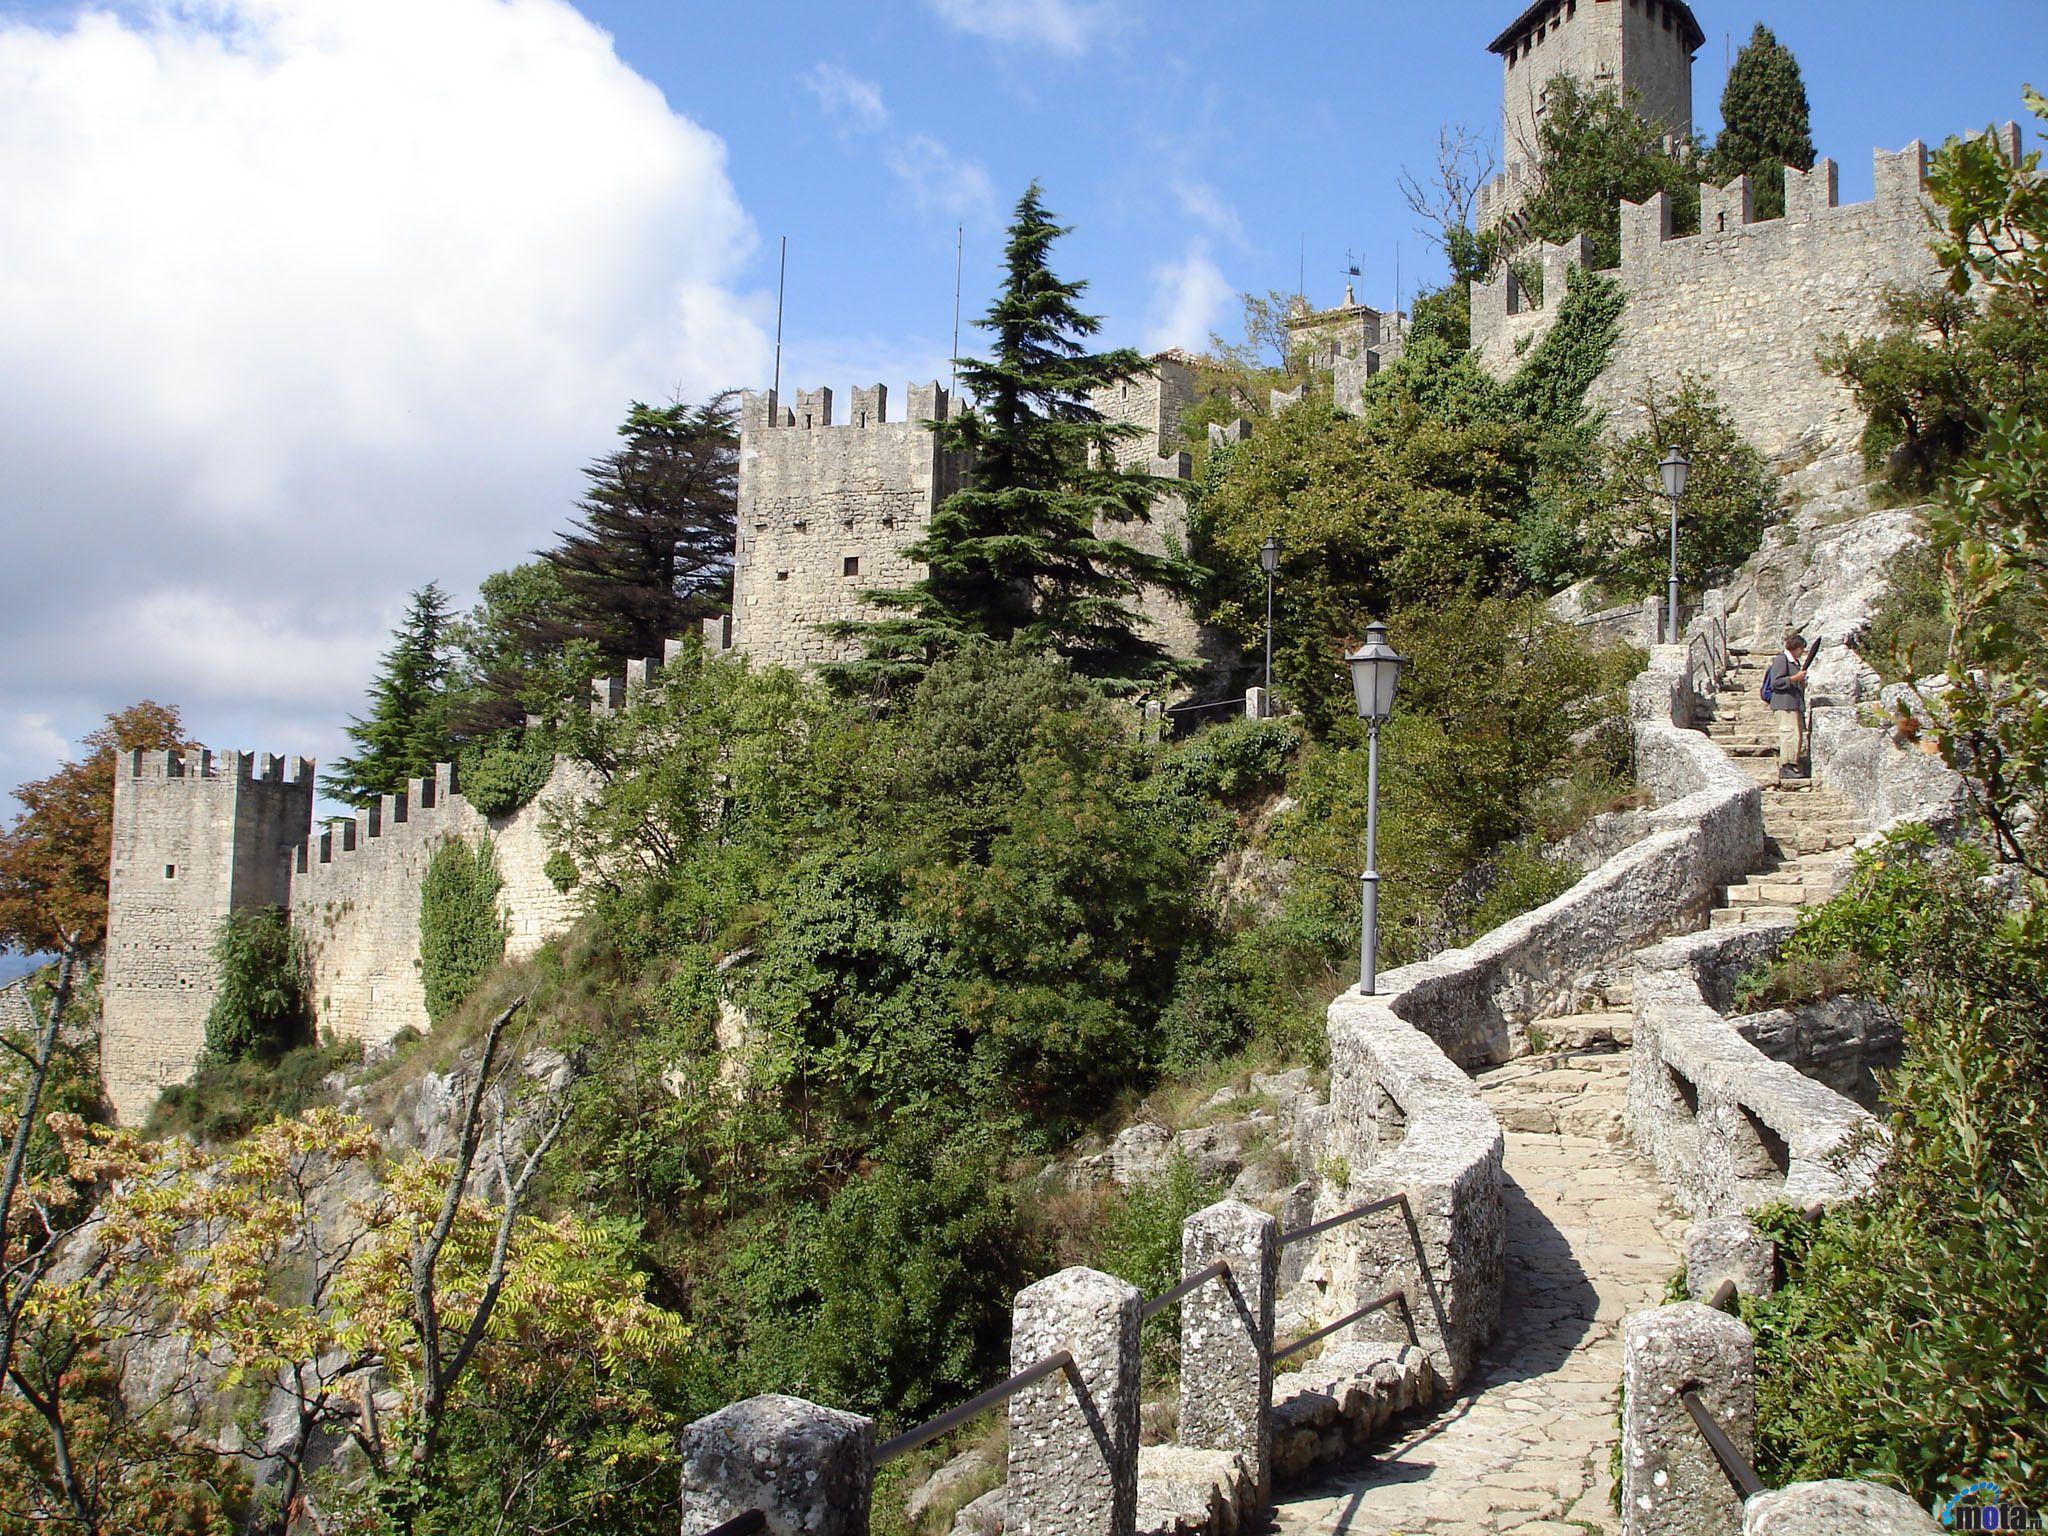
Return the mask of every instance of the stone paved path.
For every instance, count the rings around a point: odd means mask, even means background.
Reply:
[[[1508,1182],[1509,1284],[1500,1333],[1457,1401],[1427,1423],[1407,1429],[1364,1466],[1284,1496],[1273,1515],[1281,1532],[1331,1532],[1345,1536],[1572,1536],[1619,1530],[1609,1504],[1608,1459],[1615,1440],[1621,1321],[1627,1313],[1658,1302],[1679,1261],[1685,1220],[1666,1200],[1652,1169],[1624,1140],[1622,1125],[1629,1057],[1619,1052],[1526,1057],[1475,1078],[1504,1127]],[[1570,1020],[1576,1034],[1607,1032],[1626,1042],[1631,1021],[1626,1014]]]

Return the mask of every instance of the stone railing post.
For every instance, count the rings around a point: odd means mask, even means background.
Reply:
[[[1693,1301],[1630,1314],[1623,1328],[1622,1515],[1624,1536],[1741,1536],[1743,1506],[1681,1398],[1693,1389],[1745,1458],[1754,1456],[1755,1399],[1754,1344],[1748,1329],[1735,1319]]]
[[[1220,1260],[1229,1264],[1229,1274],[1197,1289],[1180,1303],[1182,1348],[1178,1444],[1237,1455],[1261,1504],[1270,1493],[1274,1319],[1278,1269],[1278,1225],[1274,1218],[1230,1199],[1194,1214],[1183,1224],[1183,1278],[1188,1278]]]
[[[1250,719],[1264,719],[1267,713],[1267,699],[1266,690],[1256,685],[1247,689],[1244,701],[1244,716]]]
[[[1141,1296],[1135,1287],[1104,1273],[1078,1266],[1051,1276],[1019,1292],[1013,1313],[1012,1370],[1020,1372],[1062,1349],[1072,1355],[1073,1365],[1022,1389],[1010,1399],[1005,1536],[1131,1536],[1135,1528],[1139,1429],[1139,1340]]]
[[[735,1403],[686,1427],[681,1438],[682,1482],[682,1536],[698,1536],[753,1508],[763,1511],[769,1536],[867,1536],[876,1441],[873,1421],[785,1395],[764,1395]]]

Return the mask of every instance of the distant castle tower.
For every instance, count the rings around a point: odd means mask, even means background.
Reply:
[[[1488,46],[1503,62],[1502,173],[1479,192],[1478,217],[1481,230],[1506,225],[1511,235],[1533,177],[1549,82],[1567,74],[1591,89],[1617,88],[1673,140],[1690,135],[1693,119],[1692,60],[1706,38],[1689,5],[1680,0],[1536,0]]]
[[[186,1079],[200,1050],[217,982],[212,946],[221,920],[233,911],[288,903],[291,850],[309,837],[314,803],[314,773],[310,760],[240,753],[158,751],[129,752],[118,758],[115,777],[102,1026],[103,1075],[115,1110],[124,1123],[145,1116],[161,1086]]]

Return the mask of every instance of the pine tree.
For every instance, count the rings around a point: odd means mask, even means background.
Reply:
[[[1816,159],[1811,136],[1809,104],[1797,58],[1760,22],[1734,62],[1722,98],[1723,127],[1711,157],[1712,175],[1723,185],[1742,174],[1750,176],[1756,218],[1763,219],[1781,217],[1785,207],[1784,167],[1810,170]]]
[[[543,557],[555,570],[567,595],[566,606],[553,622],[555,641],[592,641],[611,663],[661,654],[664,640],[681,635],[729,605],[735,533],[738,435],[730,394],[721,394],[699,406],[677,400],[660,408],[633,401],[619,432],[623,445],[584,469],[589,485],[579,505],[581,517]]]
[[[1086,283],[1062,280],[1049,269],[1050,248],[1068,229],[1054,222],[1034,181],[1017,204],[1006,247],[1006,274],[1000,291],[981,323],[995,338],[992,359],[959,361],[976,406],[934,427],[942,450],[970,458],[971,483],[938,506],[921,540],[905,552],[928,572],[909,588],[862,594],[887,616],[827,626],[830,634],[863,642],[865,656],[830,669],[841,685],[894,687],[915,680],[934,660],[972,638],[1015,641],[1068,658],[1080,672],[1123,689],[1175,669],[1160,645],[1137,635],[1140,619],[1127,604],[1146,585],[1180,591],[1190,574],[1183,561],[1147,553],[1105,531],[1105,525],[1146,520],[1155,488],[1151,476],[1117,469],[1113,448],[1139,429],[1107,421],[1087,403],[1090,390],[1145,376],[1151,365],[1133,349],[1091,353],[1084,344],[1101,322],[1076,306]]]
[[[324,792],[358,807],[372,805],[381,794],[404,791],[408,779],[430,774],[437,762],[451,759],[453,747],[448,724],[448,649],[449,603],[439,586],[431,582],[411,595],[409,606],[372,684],[368,717],[354,717],[346,733],[359,749],[351,756],[337,759],[321,780]]]

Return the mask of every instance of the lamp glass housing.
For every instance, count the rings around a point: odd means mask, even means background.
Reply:
[[[1690,461],[1675,445],[1660,462],[1659,466],[1667,496],[1675,500],[1682,497],[1685,492],[1690,465]]]
[[[1277,572],[1279,549],[1276,537],[1269,536],[1260,547],[1260,561],[1263,572],[1270,576]]]
[[[1352,676],[1359,717],[1373,721],[1384,721],[1391,716],[1400,678],[1410,659],[1396,651],[1387,643],[1385,625],[1375,622],[1367,626],[1364,643],[1347,657]]]

